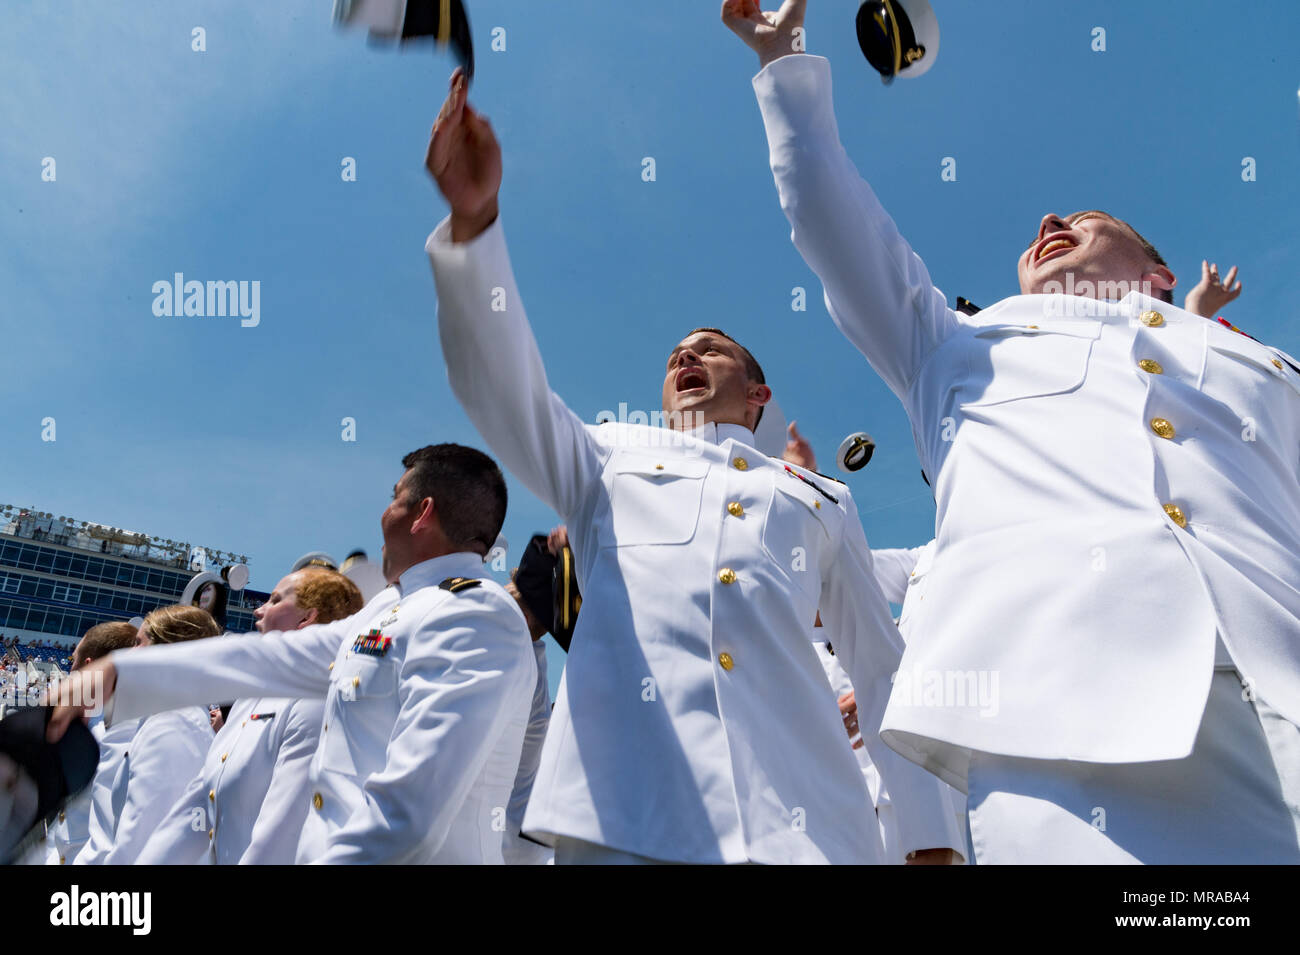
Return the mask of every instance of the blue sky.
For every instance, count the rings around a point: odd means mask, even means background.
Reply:
[[[4,312],[0,367],[0,500],[248,554],[255,588],[268,589],[304,551],[380,550],[379,518],[406,451],[437,440],[482,445],[450,393],[435,336],[433,285],[422,242],[446,210],[421,164],[452,61],[426,47],[389,51],[330,25],[330,0],[103,3],[7,3],[0,42],[4,136],[0,138],[0,282]],[[479,68],[470,99],[491,118],[505,149],[502,212],[521,289],[555,388],[586,421],[608,408],[656,409],[666,353],[692,326],[718,324],[756,353],[787,415],[798,420],[829,471],[841,437],[865,428],[880,445],[871,466],[848,480],[875,546],[917,545],[932,536],[934,512],[899,404],[828,321],[817,282],[795,252],[775,195],[751,84],[756,57],[720,24],[714,0],[674,0],[655,6],[582,0],[552,4],[471,0]],[[1203,257],[1240,266],[1246,292],[1224,314],[1255,337],[1300,354],[1295,301],[1300,4],[1279,0],[1245,4],[932,0],[943,31],[939,60],[926,76],[885,88],[860,56],[852,28],[856,2],[810,0],[808,49],[831,58],[841,136],[944,292],[986,305],[1015,292],[1015,261],[1045,212],[1101,207],[1134,223],[1162,252],[1188,289]],[[191,279],[261,281],[261,320],[154,316],[152,285],[178,272]],[[514,551],[555,517],[515,481],[505,531]],[[790,311],[793,287],[809,289],[807,312]],[[942,158],[957,159],[957,182],[940,181]],[[356,158],[357,182],[341,181],[341,160]],[[505,27],[506,52],[490,51],[492,28]],[[191,51],[193,27],[205,28],[207,52]],[[44,417],[56,418],[57,441],[40,440]],[[341,441],[343,417],[356,419],[357,441]],[[641,180],[645,156],[655,157],[658,181]],[[1255,158],[1256,182],[1242,182],[1242,158]],[[57,181],[41,181],[43,158],[55,158]],[[1090,49],[1095,26],[1106,29],[1106,52]],[[551,646],[553,687],[564,657]]]

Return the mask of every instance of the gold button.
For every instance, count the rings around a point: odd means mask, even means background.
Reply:
[[[320,793],[318,792],[313,794],[312,800],[312,804],[315,809],[319,811],[323,805],[323,799]]]
[[[1165,512],[1173,522],[1181,528],[1185,528],[1187,523],[1186,515],[1177,504],[1167,503],[1162,506]]]
[[[1275,358],[1271,360],[1272,364],[1279,370],[1283,370],[1284,366],[1283,366],[1282,362]]]
[[[1166,419],[1161,417],[1156,417],[1151,419],[1150,424],[1152,430],[1159,436],[1166,439],[1170,439],[1174,438],[1176,433],[1173,424]]]
[[[215,790],[210,790],[208,796],[210,801],[215,801]]]
[[[61,854],[59,857],[59,864],[62,865],[66,864],[66,856]]]
[[[732,670],[734,666],[734,662],[731,656],[728,653],[724,652],[718,656],[719,663],[723,669],[728,671]]]
[[[241,727],[244,726],[246,726],[247,722],[247,720],[246,719],[241,722]]]
[[[814,501],[814,506],[816,509],[820,509],[821,507],[820,501]]]
[[[1162,314],[1157,311],[1152,310],[1148,310],[1142,312],[1139,316],[1139,321],[1146,326],[1154,328],[1164,325],[1164,318]]]
[[[334,661],[331,661],[328,666],[328,670],[332,670],[333,669],[335,664]]]
[[[358,687],[361,681],[359,676],[354,676],[352,679],[352,684],[353,688]]]
[[[1035,324],[1033,324],[1028,326],[1029,329],[1034,330],[1038,330],[1039,326]]]
[[[732,464],[735,469],[742,471],[746,471],[749,465],[746,459],[739,456],[733,459]]]
[[[729,585],[735,582],[737,578],[737,576],[733,570],[729,568],[723,568],[718,575],[718,580],[725,585]]]
[[[221,761],[224,762],[227,760],[228,754],[229,753],[223,753],[221,757]]]
[[[739,517],[744,514],[744,507],[738,502],[734,501],[727,504],[727,510],[732,516]]]
[[[1143,359],[1138,362],[1138,366],[1144,371],[1151,374],[1163,374],[1163,367],[1159,362],[1151,359]]]
[[[210,829],[209,832],[209,840],[212,841],[214,837],[214,829]]]
[[[656,470],[662,470],[664,469],[664,465],[660,464],[656,464],[655,467]]]
[[[58,817],[60,822],[66,821],[66,816],[65,811],[60,811]]]

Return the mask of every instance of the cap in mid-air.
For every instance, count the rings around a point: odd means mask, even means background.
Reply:
[[[470,27],[462,0],[334,0],[333,20],[336,24],[369,27],[371,39],[385,41],[399,40],[403,43],[418,39],[433,39],[441,49],[450,46],[469,80],[473,78],[474,59]]]
[[[843,471],[851,473],[862,469],[869,463],[876,446],[872,438],[865,432],[856,432],[846,437],[841,444],[837,452],[837,465]]]
[[[881,75],[883,81],[888,85],[895,77],[912,78],[927,72],[936,59],[939,47],[939,30],[937,20],[928,0],[866,0],[859,9],[856,20],[856,28],[860,48],[868,61]]]

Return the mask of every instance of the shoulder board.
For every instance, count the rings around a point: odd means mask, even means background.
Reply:
[[[453,593],[457,593],[461,591],[477,587],[481,584],[481,580],[476,578],[451,577],[444,580],[439,584],[440,589],[443,589]]]

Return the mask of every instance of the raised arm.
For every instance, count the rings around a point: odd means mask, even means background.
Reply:
[[[876,549],[871,552],[875,578],[887,600],[893,603],[902,604],[905,598],[909,581],[920,557],[923,547],[914,548]]]
[[[49,741],[59,740],[70,721],[103,706],[106,725],[188,705],[196,705],[215,700],[263,696],[325,697],[329,687],[329,665],[359,615],[367,613],[368,606],[355,616],[286,633],[228,635],[180,644],[146,647],[115,652],[73,674],[54,688],[49,701],[57,706],[46,727]]]
[[[803,53],[802,30],[806,0],[787,0],[776,14],[759,11],[757,0],[727,0],[723,7],[723,21],[758,53],[761,69],[753,82],[767,132],[771,163],[783,210],[793,227],[792,238],[801,255],[823,283],[830,316],[893,391],[902,398],[928,353],[954,329],[958,320],[932,282],[924,264],[904,239],[844,150],[834,116],[829,62]]]
[[[453,392],[496,457],[534,493],[566,518],[573,513],[603,460],[583,422],[549,389],[542,361],[517,289],[497,211],[501,171],[501,151],[487,121],[467,103],[463,79],[458,69],[452,80],[452,91],[435,124],[425,163],[451,207],[451,215],[435,229],[426,244],[437,286],[439,336]]]

